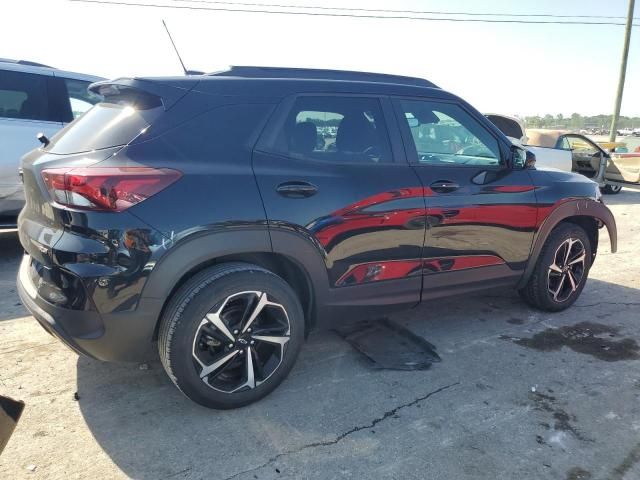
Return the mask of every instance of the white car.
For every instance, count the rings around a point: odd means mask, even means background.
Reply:
[[[36,137],[39,132],[49,138],[64,126],[83,113],[100,100],[99,96],[86,90],[89,84],[103,79],[99,77],[63,71],[32,62],[0,59],[0,224],[12,223],[24,204],[24,196],[19,174],[19,161],[24,154],[40,145]]]
[[[555,169],[572,172],[572,162],[571,153],[565,150],[537,145],[532,145],[527,134],[522,121],[516,117],[507,116],[507,115],[489,113],[484,115],[494,124],[517,146],[528,149],[536,155],[536,168],[541,169]]]
[[[514,117],[495,114],[486,114],[487,118],[511,139],[512,143],[532,151],[536,156],[536,169],[555,169],[579,173],[593,180],[599,184],[603,193],[616,194],[624,187],[636,189],[640,188],[640,153],[634,153],[619,154],[608,152],[601,146],[584,135],[567,130],[533,129],[525,130],[522,121]]]

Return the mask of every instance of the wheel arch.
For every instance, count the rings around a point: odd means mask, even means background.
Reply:
[[[202,270],[213,265],[231,262],[241,262],[258,265],[273,272],[283,278],[298,295],[304,310],[307,332],[316,325],[317,304],[325,297],[324,290],[328,284],[324,263],[316,250],[315,255],[309,255],[309,247],[315,248],[300,237],[289,239],[287,252],[274,252],[271,247],[269,232],[266,230],[209,232],[195,235],[191,238],[180,241],[169,249],[153,269],[142,293],[142,302],[146,298],[161,300],[156,322],[153,331],[153,340],[157,339],[159,324],[170,298],[188,279]]]
[[[615,220],[612,213],[603,203],[590,199],[577,199],[566,201],[556,206],[544,220],[538,229],[534,237],[531,253],[522,277],[517,288],[524,287],[532,274],[541,251],[551,232],[562,223],[571,223],[579,225],[587,231],[592,249],[593,261],[597,252],[599,237],[598,229],[606,225],[610,240],[612,253],[617,252],[617,229]]]

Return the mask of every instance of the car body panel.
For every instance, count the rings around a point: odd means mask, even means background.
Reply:
[[[378,314],[399,305],[496,286],[513,286],[525,280],[551,227],[569,215],[587,211],[609,228],[615,248],[615,224],[598,201],[597,185],[582,176],[561,172],[511,167],[512,144],[495,126],[457,97],[436,88],[370,82],[250,78],[162,78],[154,88],[161,96],[182,84],[181,91],[159,119],[125,145],[94,152],[58,155],[39,148],[23,158],[27,203],[19,219],[20,240],[27,253],[18,277],[20,298],[42,325],[76,351],[102,360],[137,360],[151,353],[159,321],[172,294],[196,271],[220,261],[240,261],[281,268],[285,262],[303,273],[291,287],[311,292],[305,308],[308,321],[320,326]],[[374,165],[329,164],[285,157],[262,147],[281,108],[291,96],[328,94],[365,95],[381,99],[394,162]],[[505,164],[495,168],[425,168],[408,163],[406,146],[389,98],[396,95],[439,99],[459,103],[498,140]],[[58,166],[143,166],[180,169],[183,177],[160,192],[120,213],[81,210],[58,205],[49,198],[41,176],[42,168]],[[303,198],[284,198],[275,188],[290,180],[305,180],[319,188],[315,195]],[[454,179],[463,187],[454,194],[439,194],[428,187],[433,180]]]
[[[606,180],[617,182],[636,184],[636,185],[640,184],[640,153],[613,153],[607,165],[605,176]]]

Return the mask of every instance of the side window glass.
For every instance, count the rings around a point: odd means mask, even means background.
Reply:
[[[298,158],[337,163],[366,163],[373,164],[393,161],[387,130],[379,100],[375,98],[343,97],[322,97],[301,97],[296,100],[291,110],[286,117],[285,124],[276,143],[275,150],[279,153]]]
[[[568,140],[566,136],[562,136],[564,137],[561,137],[558,143],[559,144],[558,148],[566,150],[571,150],[571,147]]]
[[[574,137],[570,136],[568,137],[564,137],[568,140],[569,147],[575,154],[588,155],[592,156],[597,154],[599,152],[595,146],[590,143],[585,139],[580,137]]]
[[[74,119],[78,117],[87,111],[95,104],[102,100],[102,96],[88,91],[89,82],[75,79],[65,79],[64,80],[67,90]]]
[[[0,75],[0,117],[9,118],[35,120],[49,120],[49,108],[47,98],[46,76],[9,71],[3,71]]]
[[[412,136],[417,155],[418,163],[423,164],[445,165],[449,164],[466,165],[483,165],[492,166],[501,164],[501,156],[497,140],[475,119],[468,114],[459,106],[452,104],[431,101],[413,100],[401,100],[400,106]]]

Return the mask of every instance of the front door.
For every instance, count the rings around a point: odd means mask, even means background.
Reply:
[[[456,102],[422,99],[395,99],[395,104],[409,158],[424,186],[427,209],[427,230],[424,253],[424,292],[428,297],[429,291],[495,280],[498,284],[516,282],[523,270],[528,259],[537,222],[536,198],[529,172],[512,169],[508,166],[509,147],[484,125],[481,115]]]
[[[421,285],[421,260],[425,229],[425,206],[421,184],[415,172],[407,163],[389,100],[372,96],[306,95],[288,99],[279,107],[254,152],[253,165],[268,219],[274,250],[286,253],[287,247],[275,232],[295,232],[315,244],[327,270],[329,290],[345,292],[341,301],[352,304],[377,302],[410,303],[419,301]],[[371,288],[379,289],[380,295],[371,295]]]

